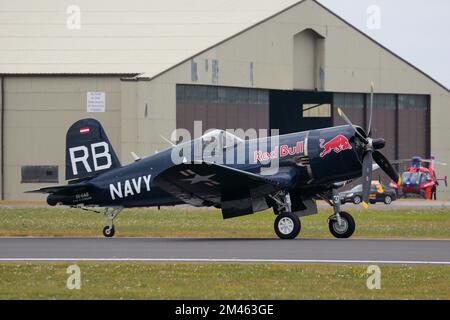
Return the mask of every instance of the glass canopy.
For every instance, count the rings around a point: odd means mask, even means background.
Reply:
[[[243,141],[242,139],[235,135],[227,131],[219,129],[215,129],[206,133],[199,138],[203,140],[203,147],[214,147],[220,149],[226,149],[235,146]]]

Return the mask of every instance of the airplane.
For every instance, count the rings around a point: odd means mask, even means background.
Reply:
[[[220,209],[224,219],[242,216],[272,208],[275,214],[274,229],[277,236],[282,239],[294,239],[301,231],[300,217],[318,213],[316,199],[324,199],[333,209],[333,213],[328,219],[329,230],[335,238],[348,238],[355,232],[355,221],[349,213],[340,210],[340,200],[337,189],[350,180],[363,176],[362,206],[368,207],[374,161],[392,180],[400,182],[400,177],[381,151],[385,144],[384,138],[371,138],[372,102],[367,131],[353,124],[339,107],[337,112],[345,120],[345,125],[256,139],[244,140],[224,130],[213,130],[198,138],[178,144],[142,159],[132,152],[135,162],[122,166],[101,124],[96,119],[83,119],[76,122],[69,128],[66,137],[66,175],[67,185],[47,187],[27,192],[48,193],[47,202],[50,206],[61,205],[90,210],[94,207],[102,208],[107,221],[103,231],[104,237],[112,237],[115,233],[114,220],[123,208],[171,206],[185,204],[200,207],[215,207]],[[210,148],[214,145],[213,157],[186,157],[190,150],[193,155],[196,147]],[[246,150],[243,161],[230,163],[219,160],[239,149]],[[270,167],[274,160],[278,162],[276,170]],[[181,161],[174,161],[174,153],[181,157]]]
[[[436,200],[436,192],[434,191],[439,184],[439,181],[444,181],[446,187],[447,185],[447,175],[443,178],[437,178],[435,169],[435,165],[441,165],[445,166],[448,165],[444,162],[437,161],[433,155],[430,159],[423,159],[418,156],[414,156],[410,159],[403,159],[390,161],[392,164],[411,163],[411,166],[406,169],[401,175],[402,179],[402,185],[398,186],[392,182],[392,187],[400,190],[403,196],[418,195],[427,200],[432,200],[434,194]],[[421,165],[428,162],[428,166]]]

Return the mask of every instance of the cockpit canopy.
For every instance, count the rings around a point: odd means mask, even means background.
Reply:
[[[235,146],[240,143],[244,141],[244,140],[233,134],[227,131],[219,129],[214,129],[209,131],[198,139],[202,139],[204,148],[207,147],[213,149],[213,148],[218,149],[227,149]]]
[[[402,175],[402,180],[404,185],[419,185],[432,180],[431,176],[427,173],[421,172],[404,172]]]

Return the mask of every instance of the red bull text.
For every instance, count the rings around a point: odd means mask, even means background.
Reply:
[[[302,141],[297,141],[295,146],[291,147],[287,145],[275,146],[272,148],[274,149],[269,152],[264,152],[260,150],[258,150],[254,151],[254,153],[253,158],[254,162],[261,161],[265,161],[278,158],[300,154],[304,153],[304,142]]]

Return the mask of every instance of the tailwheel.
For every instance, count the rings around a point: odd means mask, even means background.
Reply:
[[[114,223],[114,220],[117,216],[123,209],[122,207],[112,207],[110,208],[105,208],[104,214],[107,219],[107,224],[103,229],[103,235],[108,238],[113,237],[115,233]]]
[[[105,226],[103,229],[103,235],[108,238],[111,237],[113,237],[115,233],[115,229],[114,225],[110,225],[112,226]]]
[[[275,232],[279,238],[284,239],[293,239],[299,235],[301,229],[301,225],[300,220],[297,215],[289,212],[288,212],[278,214],[275,220],[274,226]]]
[[[334,215],[329,218],[329,229],[332,235],[337,238],[347,238],[351,237],[355,230],[355,222],[353,218],[349,213],[340,211],[338,215]]]

